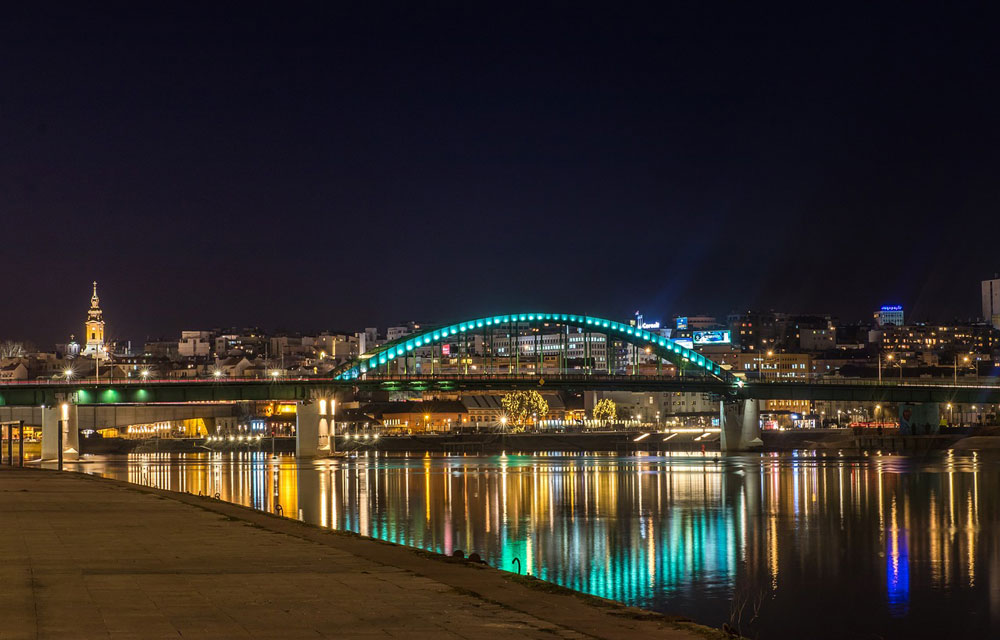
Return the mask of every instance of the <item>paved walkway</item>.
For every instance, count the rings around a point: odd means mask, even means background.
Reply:
[[[320,638],[324,637],[487,638],[660,638],[682,640],[707,637],[704,631],[637,610],[614,605],[597,606],[583,598],[527,586],[496,570],[431,558],[409,549],[326,530],[204,498],[149,489],[77,474],[0,468],[0,638]]]

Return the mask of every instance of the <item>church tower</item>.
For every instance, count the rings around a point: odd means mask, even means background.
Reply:
[[[106,353],[104,347],[104,330],[105,324],[103,320],[103,315],[99,305],[99,299],[96,288],[97,284],[95,280],[94,282],[90,308],[87,315],[87,320],[85,324],[85,333],[86,345],[81,355],[89,355],[98,358],[106,358]]]

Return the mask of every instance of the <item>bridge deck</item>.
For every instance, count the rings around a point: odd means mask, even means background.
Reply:
[[[706,377],[678,377],[631,375],[494,375],[382,376],[346,381],[327,378],[231,379],[132,380],[106,382],[31,381],[0,384],[0,406],[37,406],[69,401],[81,404],[129,404],[250,401],[259,400],[299,400],[350,389],[371,390],[407,390],[502,391],[518,389],[565,390],[577,391],[598,390],[689,392],[712,393],[723,397],[767,399],[875,402],[921,402],[1000,403],[1000,380],[989,378],[962,381],[958,385],[930,380],[876,381],[845,379],[754,381],[737,384]]]

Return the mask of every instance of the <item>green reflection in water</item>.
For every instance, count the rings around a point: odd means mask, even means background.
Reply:
[[[666,612],[681,613],[715,626],[727,621],[733,596],[761,599],[761,637],[789,637],[808,625],[812,637],[852,637],[861,633],[893,637],[947,637],[955,632],[989,634],[1000,628],[1000,529],[997,522],[1000,463],[973,456],[911,460],[897,457],[759,456],[718,459],[701,455],[623,458],[590,455],[382,457],[298,464],[288,456],[275,463],[263,455],[142,456],[80,466],[87,470],[150,486],[209,495],[272,512],[280,506],[285,516],[447,554],[457,549],[480,553],[489,564],[511,572],[518,557],[523,571],[584,592]]]

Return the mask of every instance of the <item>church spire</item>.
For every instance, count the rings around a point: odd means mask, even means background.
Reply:
[[[102,358],[106,357],[104,338],[104,334],[105,324],[103,318],[103,313],[100,307],[96,281],[94,281],[91,301],[91,305],[87,312],[87,319],[85,325],[85,334],[86,346],[83,351],[83,355],[90,355],[97,358]]]

